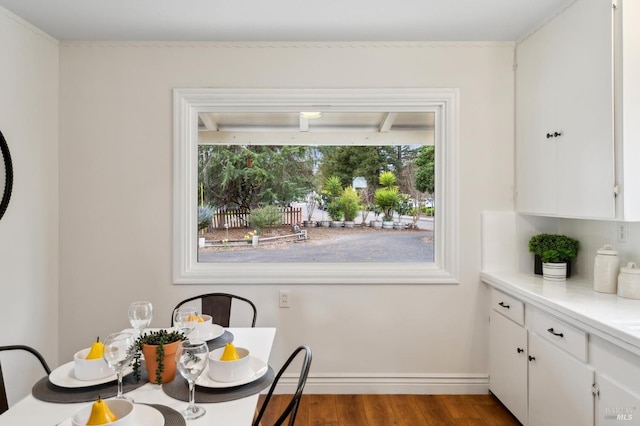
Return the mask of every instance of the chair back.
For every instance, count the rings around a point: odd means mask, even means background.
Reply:
[[[9,351],[18,350],[25,351],[30,353],[37,358],[47,374],[48,375],[52,372],[42,355],[36,350],[28,346],[22,345],[10,345],[8,346],[0,346],[0,351]],[[1,364],[0,365],[0,415],[9,409],[7,395]]]
[[[201,309],[201,314],[212,315],[214,323],[224,327],[229,327],[231,312],[231,305],[233,300],[237,300],[248,304],[253,312],[251,327],[255,327],[257,316],[257,309],[253,302],[243,297],[226,293],[209,293],[192,297],[182,301],[174,308],[177,308],[187,303],[200,299],[202,304]],[[173,316],[170,323],[173,327]]]
[[[268,392],[257,416],[254,421],[253,426],[259,426],[265,412],[281,377],[295,358],[301,353],[305,354],[302,363],[301,370],[296,390],[290,401],[275,422],[273,426],[279,426],[283,424],[288,417],[290,426],[294,425],[299,405],[309,372],[311,364],[312,356],[311,349],[306,345],[301,345],[292,353],[283,365],[276,376]]]

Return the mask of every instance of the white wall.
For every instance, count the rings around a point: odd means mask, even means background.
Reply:
[[[210,291],[229,291],[252,298],[259,308],[258,326],[278,326],[271,362],[277,367],[297,344],[309,343],[315,352],[311,378],[307,389],[311,392],[357,392],[486,390],[487,358],[487,322],[485,291],[478,278],[480,263],[480,211],[484,209],[507,210],[513,209],[513,45],[507,44],[329,44],[61,43],[60,58],[60,361],[70,360],[74,351],[87,345],[95,338],[127,326],[127,306],[133,300],[150,299],[157,311],[152,326],[168,326],[172,307],[183,297]],[[321,88],[420,87],[456,87],[461,89],[460,124],[460,210],[461,284],[456,286],[380,285],[290,285],[292,309],[277,308],[278,285],[232,285],[178,286],[171,284],[172,204],[172,89],[176,87]],[[462,387],[427,387],[441,377],[445,383],[460,382]]]
[[[27,344],[39,350],[51,364],[56,365],[58,358],[58,101],[58,46],[57,42],[4,9],[0,7],[0,107],[0,128],[10,148],[14,170],[14,186],[10,204],[0,223],[0,335],[0,345]],[[30,359],[28,354],[2,355],[5,378],[10,389],[9,404],[30,392],[31,385],[25,377],[35,379],[42,377],[42,370],[38,363],[22,363],[22,359]]]

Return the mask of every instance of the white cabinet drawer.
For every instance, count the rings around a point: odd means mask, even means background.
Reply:
[[[494,289],[492,290],[491,303],[491,308],[497,312],[498,312],[520,325],[524,325],[524,303],[506,294]]]
[[[561,320],[540,311],[534,308],[527,307],[527,328],[533,332],[556,345],[558,347],[564,350],[578,359],[585,362],[588,360],[588,334],[584,331],[574,327]]]

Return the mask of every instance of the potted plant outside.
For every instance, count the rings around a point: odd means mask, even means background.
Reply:
[[[380,174],[379,182],[382,187],[376,190],[374,196],[374,201],[377,207],[382,211],[383,217],[383,228],[388,229],[393,229],[393,213],[400,203],[401,199],[398,186],[395,185],[396,181],[396,178],[393,172],[384,172]]]
[[[359,212],[360,208],[360,197],[356,191],[352,186],[347,186],[349,187],[345,188],[339,199],[339,203],[343,213],[345,222],[344,224],[345,228],[352,228],[356,225],[354,221]]]
[[[546,263],[566,263],[566,276],[568,279],[571,275],[571,262],[577,255],[579,248],[579,243],[577,240],[564,235],[556,234],[548,234],[544,233],[535,235],[529,240],[529,251],[534,254],[534,272],[539,275],[543,275],[543,256],[547,253],[545,259],[550,260]]]
[[[176,372],[175,354],[179,342],[186,339],[184,333],[176,331],[168,331],[163,329],[146,333],[136,339],[134,359],[132,363],[134,376],[137,382],[140,378],[141,355],[144,354],[145,363],[147,370],[150,382],[158,384],[167,383],[174,379]]]

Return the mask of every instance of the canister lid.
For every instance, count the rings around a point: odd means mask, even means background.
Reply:
[[[597,254],[602,255],[604,255],[617,256],[618,252],[618,251],[613,248],[610,244],[605,244],[603,247],[597,250]]]
[[[626,267],[621,267],[620,269],[621,273],[640,275],[640,268],[638,268],[634,262],[629,262]]]

